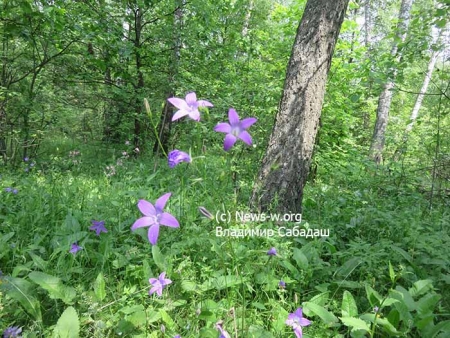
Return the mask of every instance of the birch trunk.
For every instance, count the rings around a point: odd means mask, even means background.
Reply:
[[[252,204],[262,211],[274,210],[285,213],[300,213],[304,187],[309,172],[312,154],[324,97],[326,81],[335,45],[344,17],[349,0],[308,0],[304,13],[298,28],[287,70],[283,93],[279,109],[259,175],[253,191]]]
[[[383,87],[382,91],[379,98],[375,125],[370,150],[370,157],[378,164],[382,162],[382,157],[385,141],[385,134],[387,127],[390,107],[391,105],[393,94],[392,90],[395,84],[396,69],[392,75],[392,79],[387,81]],[[410,18],[410,12],[413,0],[402,0],[399,16],[399,20],[396,33],[397,38],[396,40],[403,42],[405,41]],[[401,52],[398,51],[398,43],[394,41],[391,51],[391,55],[398,63],[401,57]]]
[[[435,66],[439,53],[440,52],[436,50],[432,50],[430,59],[428,64],[427,69],[422,86],[417,97],[413,108],[410,117],[410,122],[405,129],[402,141],[401,146],[397,148],[394,157],[394,161],[398,161],[403,153],[405,152],[408,146],[408,141],[409,135],[418,117],[421,106],[429,85]],[[434,31],[433,45],[440,39],[441,32]]]

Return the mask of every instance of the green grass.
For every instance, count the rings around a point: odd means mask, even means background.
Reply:
[[[255,154],[249,149],[241,149],[240,161],[233,161],[218,147],[209,149],[189,165],[182,163],[170,171],[165,160],[145,156],[124,158],[122,166],[115,165],[123,152],[133,153],[127,146],[86,145],[59,140],[58,145],[47,146],[29,173],[24,172],[24,163],[11,170],[2,169],[0,184],[0,267],[4,275],[1,281],[0,314],[0,329],[13,325],[23,327],[24,337],[51,337],[55,331],[64,329],[63,312],[72,324],[76,319],[68,308],[73,307],[79,320],[80,337],[180,337],[218,337],[215,324],[221,319],[231,336],[246,337],[294,337],[292,329],[285,324],[286,316],[301,306],[312,324],[304,329],[304,337],[425,336],[436,330],[436,337],[443,337],[450,332],[448,318],[450,307],[450,263],[448,259],[450,213],[447,200],[440,200],[430,209],[428,200],[414,188],[407,176],[376,171],[361,159],[355,157],[350,165],[345,158],[317,158],[330,165],[321,166],[316,181],[309,183],[305,191],[302,229],[331,229],[328,238],[260,237],[229,238],[216,236],[216,226],[241,229],[278,229],[275,223],[219,224],[202,216],[198,210],[200,205],[214,213],[218,211],[245,211],[256,166]],[[153,202],[167,191],[173,193],[166,207],[181,223],[179,230],[162,226],[157,245],[152,247],[147,238],[147,228],[131,232],[130,227],[141,215],[136,205],[141,198]],[[173,282],[163,290],[163,297],[149,296],[149,278],[158,276],[164,270]],[[104,220],[108,233],[98,236],[90,230],[91,220]],[[357,318],[367,325],[368,331],[353,329],[343,317]],[[70,244],[77,242],[84,249],[75,255],[69,254]],[[109,178],[104,173],[107,165],[116,166],[116,174]],[[68,152],[81,150],[75,165]],[[275,246],[279,255],[270,258],[266,251]],[[238,172],[238,182],[231,181],[230,168]],[[19,189],[18,195],[3,191],[7,186]],[[379,318],[372,312],[375,305],[381,309]],[[286,282],[286,289],[280,289],[278,284],[281,279]]]

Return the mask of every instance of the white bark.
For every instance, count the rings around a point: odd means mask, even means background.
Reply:
[[[432,50],[430,59],[422,86],[420,91],[418,95],[410,117],[410,122],[406,128],[405,133],[409,133],[412,129],[418,116],[423,100],[428,88],[435,66],[439,53],[440,52],[436,50]],[[433,44],[435,44],[438,40],[441,32],[436,31],[433,37]]]
[[[382,91],[379,98],[377,112],[376,121],[370,149],[370,154],[372,158],[376,163],[380,163],[382,160],[382,153],[384,148],[385,138],[385,134],[387,127],[390,107],[393,95],[392,90],[395,84],[396,69],[392,75],[392,79],[387,81],[383,87]],[[413,0],[402,0],[399,16],[399,20],[396,34],[399,41],[404,42],[406,38],[408,25],[410,20],[410,12]],[[398,51],[398,43],[394,41],[391,51],[391,54],[396,62],[399,62],[402,53]]]

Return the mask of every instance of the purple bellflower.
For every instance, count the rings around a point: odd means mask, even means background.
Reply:
[[[277,252],[275,247],[272,247],[271,249],[267,251],[267,255],[272,256],[276,256],[277,254]]]
[[[302,329],[302,327],[310,325],[311,323],[308,319],[304,318],[303,319],[302,308],[298,308],[294,313],[289,313],[288,318],[285,323],[293,328],[295,334],[297,338],[302,338],[303,334]]]
[[[154,278],[149,278],[149,282],[153,287],[149,290],[149,294],[151,295],[156,292],[158,296],[162,296],[162,292],[165,286],[172,283],[171,279],[166,279],[165,276],[166,272],[162,272],[159,276],[158,279]]]
[[[83,249],[82,247],[78,246],[77,242],[76,242],[72,244],[71,247],[70,251],[68,251],[74,255],[79,251]]]
[[[280,280],[279,285],[280,288],[283,289],[286,287],[286,283],[282,280]]]
[[[227,134],[224,141],[224,150],[227,151],[234,145],[238,138],[247,144],[252,146],[252,139],[250,135],[246,130],[258,120],[252,117],[243,119],[241,122],[235,109],[230,108],[228,113],[229,121],[230,123],[223,122],[219,124],[213,129],[218,132],[222,132]]]
[[[231,337],[227,331],[223,328],[223,322],[221,319],[220,321],[216,323],[216,329],[218,329],[220,333],[219,338],[231,338]]]
[[[14,327],[10,327],[6,328],[4,332],[3,333],[3,338],[12,338],[21,337],[18,335],[22,333],[22,328],[12,326]]]
[[[208,101],[204,100],[197,100],[195,92],[187,93],[185,100],[174,97],[167,100],[174,106],[179,109],[172,117],[172,121],[177,120],[187,115],[192,119],[196,121],[200,121],[200,113],[198,109],[200,107],[213,107],[212,103]]]
[[[104,225],[106,223],[103,221],[97,221],[93,220],[91,221],[93,225],[88,229],[95,231],[96,231],[97,236],[100,236],[101,231],[102,232],[106,233],[108,232]]]
[[[168,213],[163,211],[166,204],[172,193],[167,193],[157,199],[155,205],[145,200],[140,200],[137,205],[139,209],[144,216],[135,221],[131,228],[132,231],[142,227],[150,226],[148,233],[148,237],[149,241],[152,245],[156,245],[158,238],[160,225],[163,225],[176,228],[179,227],[179,223],[175,217]]]
[[[175,149],[176,150],[172,150],[168,155],[168,163],[170,168],[173,168],[177,165],[182,162],[186,162],[190,163],[192,160],[190,156],[186,153],[182,151]]]
[[[205,207],[201,206],[199,208],[200,213],[204,216],[210,219],[211,220],[215,219],[214,218],[214,217]]]

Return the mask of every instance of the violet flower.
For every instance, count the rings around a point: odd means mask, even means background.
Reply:
[[[177,120],[187,115],[192,119],[196,121],[200,121],[200,113],[198,109],[200,107],[213,107],[212,103],[208,101],[204,100],[197,100],[195,92],[187,93],[185,100],[174,97],[167,100],[174,106],[179,109],[172,117],[172,121]]]
[[[220,333],[219,338],[231,338],[231,337],[227,331],[223,328],[223,322],[221,319],[220,321],[216,323],[215,327],[219,330]]]
[[[153,287],[149,290],[149,294],[151,295],[156,292],[158,296],[162,296],[162,292],[165,286],[170,284],[173,282],[169,279],[166,279],[165,276],[166,272],[162,272],[159,276],[158,279],[154,278],[149,278],[149,282]]]
[[[83,249],[82,247],[78,246],[77,242],[76,242],[71,245],[71,249],[68,251],[74,255],[79,251]]]
[[[280,288],[283,289],[286,287],[286,283],[282,280],[280,280],[279,285]]]
[[[93,225],[88,229],[95,231],[96,231],[97,236],[100,236],[101,231],[102,232],[106,233],[108,232],[104,225],[105,223],[105,221],[97,221],[93,220],[91,221]]]
[[[277,252],[275,247],[272,247],[271,249],[267,251],[267,255],[272,256],[276,256],[277,254]]]
[[[247,144],[252,146],[252,139],[250,135],[246,130],[258,120],[252,117],[243,119],[241,122],[235,109],[230,108],[228,113],[229,121],[230,123],[223,122],[219,124],[213,129],[218,132],[228,133],[225,137],[224,144],[224,150],[227,151],[234,145],[238,138]]]
[[[168,163],[170,168],[174,168],[177,165],[182,162],[186,162],[190,163],[192,160],[190,156],[186,153],[182,151],[175,149],[170,152],[168,156]]]
[[[202,213],[202,215],[212,220],[214,219],[214,217],[205,207],[201,206],[199,208],[200,213]]]
[[[131,228],[132,231],[142,227],[150,226],[148,233],[148,237],[149,241],[152,245],[156,245],[159,234],[160,225],[163,225],[176,228],[179,227],[179,223],[176,218],[172,215],[168,213],[163,211],[166,204],[172,193],[167,193],[162,196],[156,200],[155,206],[149,202],[145,200],[140,200],[137,205],[139,209],[144,216],[135,221]]]
[[[13,326],[14,327],[10,327],[6,328],[4,332],[3,333],[3,338],[14,338],[21,337],[18,335],[22,333],[22,328]]]
[[[308,319],[304,318],[303,319],[302,308],[298,308],[294,313],[289,313],[288,318],[285,323],[293,328],[295,334],[297,338],[302,338],[303,334],[302,329],[302,327],[310,325],[312,323]]]

